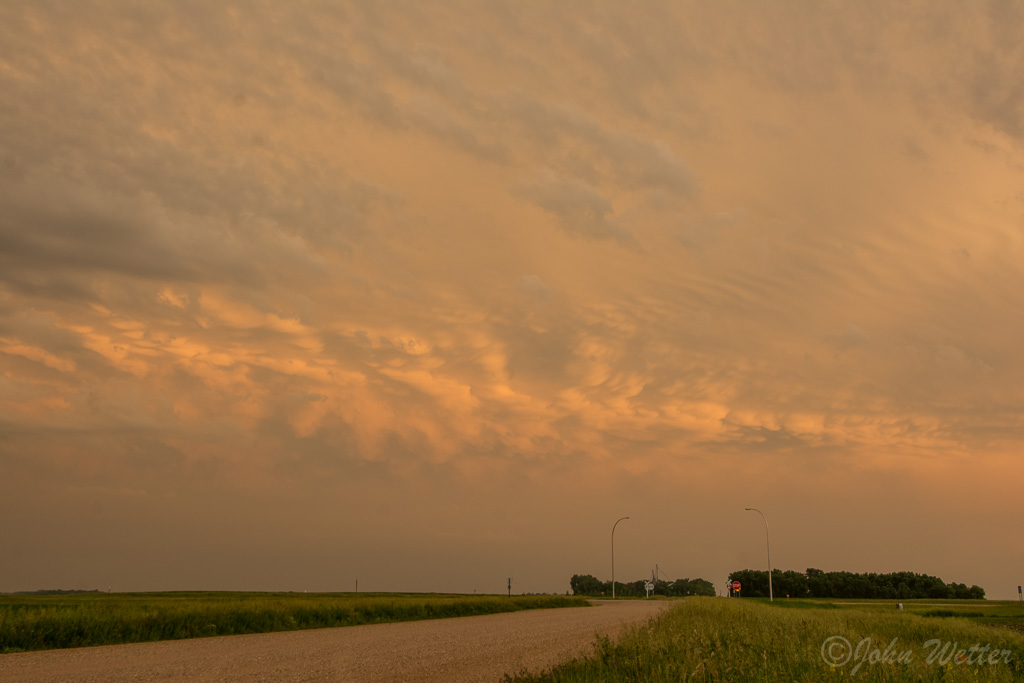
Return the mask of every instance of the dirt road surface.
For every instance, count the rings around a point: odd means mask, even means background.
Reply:
[[[564,660],[592,652],[596,634],[617,637],[628,625],[640,625],[668,606],[668,602],[624,601],[615,603],[595,601],[595,607],[547,609],[493,615],[277,633],[234,636],[0,655],[0,681],[8,683],[196,681],[201,682],[251,681],[297,682],[314,681],[442,681],[447,682],[500,681],[506,672],[540,671]]]

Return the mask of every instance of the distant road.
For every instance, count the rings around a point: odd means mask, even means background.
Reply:
[[[570,658],[591,653],[596,633],[615,637],[627,626],[644,622],[671,604],[665,601],[595,602],[596,607],[544,609],[492,615],[276,633],[233,636],[0,655],[0,681],[13,683],[194,681],[207,682],[248,681],[288,682],[325,681],[455,681],[500,681],[504,674],[528,670],[536,672]]]

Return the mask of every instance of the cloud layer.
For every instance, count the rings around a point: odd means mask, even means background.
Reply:
[[[572,572],[604,573],[606,523],[641,509],[621,567],[642,577],[653,565],[713,580],[761,560],[744,506],[760,506],[781,531],[779,567],[930,572],[1006,595],[1013,578],[999,570],[1023,558],[1004,542],[1021,517],[1006,481],[1017,479],[1024,413],[1022,179],[1024,17],[1008,3],[772,5],[711,5],[327,3],[245,6],[12,3],[0,13],[0,449],[0,513],[17,521],[5,540],[16,559],[0,590],[49,587],[345,589],[359,576],[371,590],[500,590],[508,571],[519,571],[523,590],[561,591]],[[972,542],[979,565],[952,559],[944,530]]]

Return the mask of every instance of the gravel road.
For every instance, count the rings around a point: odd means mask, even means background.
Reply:
[[[596,633],[615,637],[628,625],[643,623],[669,605],[665,602],[629,601],[609,602],[594,601],[596,607],[534,610],[503,614],[424,621],[274,633],[0,655],[0,681],[13,683],[191,681],[271,681],[283,683],[305,681],[500,681],[505,672],[538,671],[575,656],[590,654]]]

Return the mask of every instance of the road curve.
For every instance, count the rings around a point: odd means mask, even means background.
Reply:
[[[292,682],[321,681],[454,681],[500,681],[506,672],[539,671],[564,660],[591,652],[596,633],[615,637],[628,625],[643,623],[669,605],[665,602],[630,601],[612,602],[595,601],[596,607],[547,609],[481,616],[276,633],[233,636],[0,655],[0,681],[7,683],[196,681],[201,682],[256,681]]]

